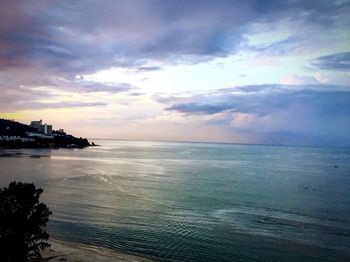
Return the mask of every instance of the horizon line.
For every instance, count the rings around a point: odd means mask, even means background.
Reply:
[[[222,142],[210,141],[206,141],[174,140],[165,140],[143,139],[137,139],[115,138],[105,138],[89,137],[86,139],[91,140],[106,140],[123,141],[127,141],[148,142],[158,142],[179,143],[198,143],[207,144],[238,145],[259,146],[270,146],[279,147],[277,146],[284,147],[300,147],[321,148],[335,148],[350,149],[350,145],[333,145],[335,146],[327,145],[305,145],[299,144],[301,145],[293,144],[275,144],[265,143],[267,144],[261,143],[253,143],[231,142]]]

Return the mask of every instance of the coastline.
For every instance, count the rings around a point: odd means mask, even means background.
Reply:
[[[66,148],[84,148],[90,146],[95,146],[94,142],[90,143],[86,138],[76,137],[67,133],[62,129],[56,130],[52,130],[52,125],[42,124],[42,120],[38,121],[32,121],[30,125],[23,124],[12,120],[0,119],[0,148],[11,149],[34,148],[40,148],[38,149],[47,148],[53,149]]]
[[[151,260],[144,258],[126,254],[94,246],[88,245],[72,242],[68,242],[60,240],[54,239],[50,239],[51,247],[45,249],[42,253],[43,259],[40,261],[46,261],[55,262],[59,261],[78,262],[93,262],[124,261],[140,261],[142,262],[151,261]],[[36,259],[31,261],[37,261]]]

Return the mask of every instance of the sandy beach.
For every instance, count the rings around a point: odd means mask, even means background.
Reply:
[[[43,261],[48,261],[53,262],[58,261],[81,262],[96,262],[119,261],[151,261],[146,259],[134,256],[121,253],[114,252],[109,250],[92,246],[82,244],[69,242],[65,242],[58,240],[54,240],[50,239],[51,247],[47,249],[42,252]]]

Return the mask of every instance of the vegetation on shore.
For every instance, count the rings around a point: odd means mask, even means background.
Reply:
[[[36,188],[33,184],[18,182],[11,182],[8,187],[0,189],[0,261],[7,262],[13,261],[20,262],[25,262],[31,259],[41,259],[41,251],[51,245],[47,242],[49,235],[45,229],[49,220],[49,216],[52,214],[47,206],[39,201],[40,196],[43,191],[41,188]]]
[[[57,131],[53,131],[51,136],[39,136],[42,134],[34,128],[28,125],[23,124],[15,121],[10,120],[0,119],[0,138],[3,137],[3,139],[0,139],[0,148],[82,148],[95,145],[94,143],[90,143],[86,138],[78,138],[64,132]],[[28,133],[38,133],[38,136],[29,136]],[[11,137],[11,139],[5,139],[5,137]]]

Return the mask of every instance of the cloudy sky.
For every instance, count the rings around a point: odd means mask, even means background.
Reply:
[[[51,0],[0,0],[0,117],[14,119],[27,123],[34,119],[41,119],[78,136],[107,138],[198,141],[311,145],[350,145],[350,0],[271,0],[267,1],[255,0],[236,1],[232,0],[103,0],[66,1]]]

